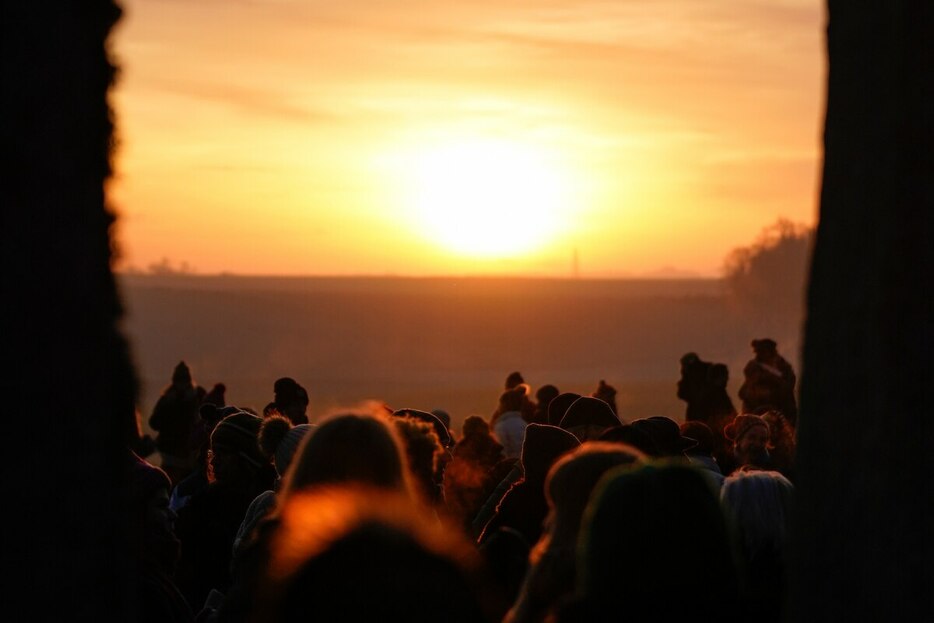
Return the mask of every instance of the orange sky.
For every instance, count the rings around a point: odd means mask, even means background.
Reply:
[[[117,233],[124,268],[144,269],[163,260],[201,273],[276,274],[507,274],[568,276],[576,248],[581,276],[646,276],[683,271],[715,276],[731,248],[751,243],[761,229],[782,216],[808,225],[815,222],[824,88],[823,5],[815,0],[634,0],[616,3],[567,0],[481,0],[459,3],[406,0],[337,2],[286,0],[124,0],[125,15],[111,39],[111,50],[122,71],[113,96],[120,142],[110,200],[120,216]]]

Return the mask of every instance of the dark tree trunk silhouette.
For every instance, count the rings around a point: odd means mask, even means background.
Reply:
[[[799,423],[798,496],[789,621],[934,621],[934,594],[932,538],[934,487],[931,393],[934,389],[931,280],[934,237],[932,233],[934,140],[931,133],[934,113],[933,4],[927,0],[874,3],[839,0],[829,3],[828,37],[829,75],[825,129],[825,154],[819,223],[809,285]]]
[[[4,157],[3,249],[5,293],[3,309],[5,425],[3,471],[6,525],[3,531],[4,611],[10,620],[133,621],[133,568],[126,545],[125,516],[120,502],[121,466],[135,407],[136,383],[127,345],[116,325],[122,312],[111,264],[110,228],[114,218],[105,205],[105,183],[110,174],[113,131],[107,93],[115,73],[106,51],[107,36],[121,13],[112,0],[73,0],[58,2],[13,0],[3,3]]]

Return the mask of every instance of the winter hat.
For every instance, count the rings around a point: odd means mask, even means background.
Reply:
[[[733,421],[724,428],[724,436],[731,441],[738,441],[751,429],[756,426],[763,426],[770,435],[770,429],[766,420],[762,416],[751,414],[740,414],[735,417]]]
[[[621,423],[608,403],[598,398],[583,396],[574,401],[568,408],[560,423],[560,427],[566,430],[579,426],[601,426],[605,428],[619,426]]]
[[[263,455],[258,444],[258,434],[263,419],[244,411],[240,411],[222,419],[215,428],[211,436],[211,442],[212,448],[222,447],[232,450],[258,467],[269,462]]]
[[[543,482],[552,464],[562,455],[566,452],[580,446],[580,441],[571,433],[559,427],[544,424],[532,423],[526,427],[520,458],[526,480],[537,482]]]
[[[560,423],[570,405],[581,397],[578,393],[566,392],[558,395],[549,403],[548,410],[548,424],[560,427]]]
[[[261,449],[266,456],[272,458],[279,475],[284,474],[290,463],[302,439],[311,430],[312,426],[308,424],[293,425],[289,419],[280,415],[273,415],[263,420],[258,433],[258,442]]]
[[[684,451],[697,445],[697,440],[683,436],[679,426],[673,419],[662,416],[653,416],[633,421],[632,425],[648,434],[653,440],[663,456],[677,456],[682,455]]]
[[[192,379],[190,369],[184,361],[180,361],[174,369],[172,376],[172,382],[176,384],[190,383]]]

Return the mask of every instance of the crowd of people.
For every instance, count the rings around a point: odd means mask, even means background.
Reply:
[[[274,380],[272,400],[262,409],[226,404],[226,385],[200,388],[184,360],[178,364],[149,417],[160,461],[148,461],[144,443],[128,448],[130,481],[127,485],[139,577],[137,600],[141,621],[212,623],[328,619],[529,623],[619,620],[781,621],[785,594],[787,521],[794,499],[795,375],[771,339],[752,340],[755,355],[745,367],[738,411],[727,391],[728,368],[688,352],[682,359],[676,395],[687,403],[682,422],[663,416],[630,417],[618,411],[615,388],[602,379],[588,396],[563,391],[548,383],[534,391],[518,371],[508,375],[491,414],[468,414],[457,428],[446,411],[377,405],[310,420],[308,391],[292,378]]]

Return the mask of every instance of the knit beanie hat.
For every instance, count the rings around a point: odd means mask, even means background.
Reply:
[[[733,421],[724,428],[724,434],[727,439],[734,442],[739,440],[751,429],[756,426],[763,426],[770,434],[770,429],[766,420],[759,415],[749,414],[740,414],[735,417]]]
[[[293,426],[289,419],[280,415],[274,415],[264,419],[259,431],[258,440],[260,448],[267,457],[272,458],[279,475],[284,474],[290,463],[302,439],[313,427],[309,424],[302,424]]]
[[[559,427],[531,422],[526,428],[520,458],[526,480],[536,482],[543,482],[552,464],[564,453],[581,445],[579,440],[573,434]]]
[[[258,433],[262,422],[261,418],[244,411],[240,411],[226,417],[218,423],[211,436],[211,442],[212,448],[223,447],[234,451],[244,458],[258,467],[268,462],[261,452],[258,442]]]

